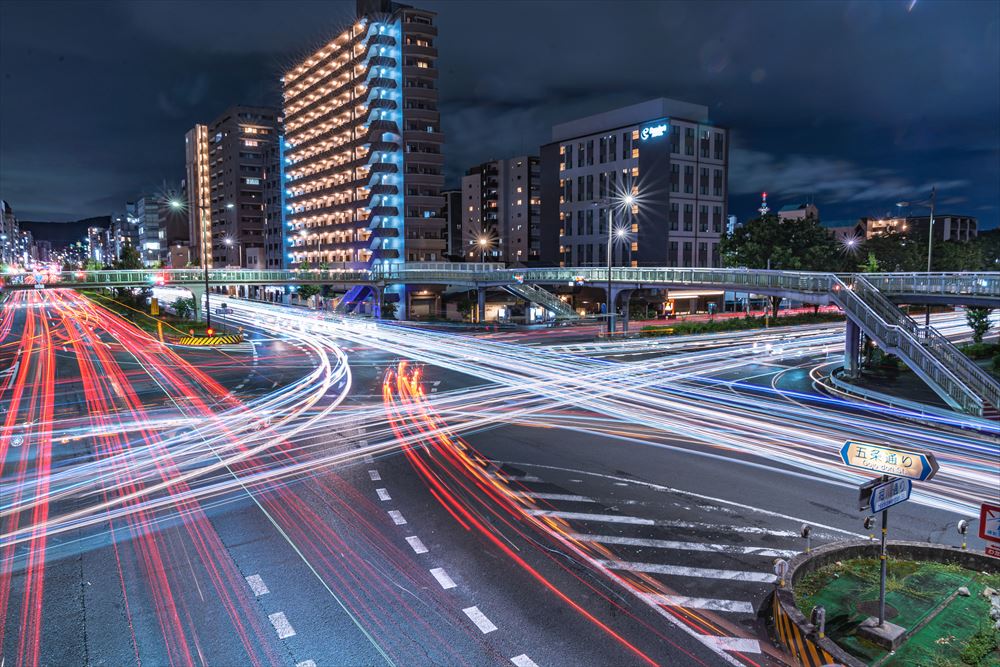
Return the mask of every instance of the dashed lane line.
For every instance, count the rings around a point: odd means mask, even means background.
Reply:
[[[389,510],[388,514],[392,520],[395,525],[404,525],[408,522],[398,510]]]
[[[736,545],[664,540],[605,535],[597,535],[574,533],[568,536],[580,541],[631,546],[648,547],[673,550],[706,552],[735,555],[751,555],[774,558],[792,558],[800,552],[794,550],[775,549],[763,547],[752,547]]]
[[[586,496],[571,494],[549,493],[523,492],[518,494],[519,496],[532,499],[565,501],[572,502],[593,503],[597,501]]]
[[[269,615],[268,617],[271,623],[278,635],[279,639],[285,639],[296,635],[296,633],[289,622],[284,612],[277,612]]]
[[[410,536],[405,538],[407,542],[411,547],[416,554],[421,554],[429,552],[418,536]]]
[[[429,571],[439,583],[443,589],[447,590],[456,587],[457,585],[451,578],[443,568],[434,568]]]
[[[317,664],[311,659],[310,659],[296,663],[295,667],[317,667]]]
[[[538,667],[538,665],[533,661],[525,654],[523,654],[513,657],[509,660],[517,667]]]
[[[463,611],[473,622],[484,635],[499,629],[475,606],[463,609]]]
[[[258,573],[245,578],[256,598],[269,593],[269,589],[268,588]]]
[[[693,567],[662,564],[611,560],[596,560],[598,564],[609,569],[687,577],[718,579],[722,580],[772,583],[776,582],[776,576],[770,573]]]
[[[381,478],[379,472],[373,469],[368,471],[371,481],[381,481]]]
[[[391,497],[387,489],[383,488],[376,488],[376,492],[378,496],[381,501],[390,501]]]

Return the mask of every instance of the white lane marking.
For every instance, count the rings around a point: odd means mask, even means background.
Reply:
[[[316,662],[311,659],[296,663],[295,667],[317,667]]]
[[[534,482],[542,482],[541,478],[531,475],[508,475],[501,472],[499,475],[500,476],[509,481]]]
[[[275,629],[278,635],[279,639],[283,639],[294,636],[296,634],[294,630],[283,612],[277,612],[269,615],[268,617],[272,625]]]
[[[522,497],[544,500],[556,500],[574,502],[594,503],[596,501],[585,496],[570,494],[522,492],[518,494]]]
[[[772,583],[776,581],[776,575],[769,573],[692,567],[651,563],[634,562],[610,560],[597,560],[596,562],[603,567],[611,569],[689,577],[719,579],[724,580]]]
[[[543,510],[526,510],[527,514],[533,516],[546,517],[615,523],[623,523],[639,525],[647,525],[651,526],[657,524],[653,520],[636,517],[616,515],[611,515]]]
[[[410,536],[405,538],[408,544],[411,546],[415,553],[421,554],[429,552],[418,536]]]
[[[508,462],[510,466],[522,466],[553,470],[578,474],[583,474],[613,480],[625,481],[661,491],[686,495],[693,498],[697,498],[748,510],[768,516],[790,520],[799,523],[808,523],[812,526],[859,538],[865,538],[865,535],[804,519],[736,502],[653,483],[610,475],[574,469],[528,463]],[[830,484],[847,488],[852,488],[850,484],[837,482],[819,478],[815,478]]]
[[[513,657],[509,660],[517,667],[538,667],[538,665],[533,661],[525,654],[523,654]]]
[[[429,571],[435,578],[441,586],[445,590],[457,587],[457,585],[446,572],[443,568],[434,568]]]
[[[387,489],[383,488],[377,488],[376,491],[378,496],[381,501],[390,501],[391,497]]]
[[[374,461],[373,457],[371,455],[367,454],[363,456],[363,461],[367,463],[373,463]]]
[[[635,592],[639,597],[649,604],[698,609],[739,613],[753,613],[753,606],[750,602],[707,598],[700,598]]]
[[[463,611],[475,624],[480,630],[484,634],[494,631],[498,629],[476,606],[463,609]]]
[[[403,516],[399,511],[395,510],[391,510],[387,512],[395,525],[405,525],[407,522]]]
[[[688,551],[696,551],[738,555],[753,555],[767,557],[791,558],[799,553],[798,551],[757,547],[749,547],[725,544],[715,544],[639,538],[605,535],[596,535],[573,533],[569,537],[580,541],[631,546],[637,546]]]
[[[783,537],[797,537],[798,533],[794,531],[780,530],[773,530],[752,526],[725,525],[673,520],[652,520],[639,517],[556,511],[532,509],[526,511],[527,515],[609,523],[623,523],[627,524],[695,529],[708,529],[732,532]]]
[[[759,643],[756,639],[736,637],[703,635],[695,635],[704,644],[711,647],[725,651],[730,651],[742,653],[761,653]]]
[[[381,479],[380,475],[378,471],[373,469],[368,471],[371,481],[381,481]]]
[[[255,574],[246,577],[246,580],[250,586],[255,596],[258,597],[270,593],[268,588],[259,575]]]

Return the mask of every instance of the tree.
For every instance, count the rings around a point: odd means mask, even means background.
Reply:
[[[720,252],[726,265],[758,269],[813,271],[837,271],[844,268],[835,238],[814,218],[810,217],[803,220],[782,220],[776,215],[766,215],[749,221],[723,237],[720,246]],[[780,298],[771,297],[772,310],[776,316]]]
[[[382,319],[395,319],[397,311],[397,303],[395,302],[386,301],[383,295],[383,301],[380,308],[380,314]]]
[[[195,312],[195,302],[194,298],[177,298],[173,304],[173,308],[178,318],[183,319],[190,319],[191,315]]]
[[[874,255],[882,271],[897,272],[922,271],[926,270],[926,236],[923,240],[917,235],[907,235],[896,233],[892,233],[873,237],[865,240],[863,248],[867,253]]]
[[[984,263],[983,247],[973,241],[946,241],[935,243],[932,255],[932,267],[934,271],[948,272],[978,270],[982,268]]]
[[[990,319],[992,309],[985,307],[966,307],[966,318],[968,326],[972,329],[974,343],[978,344],[983,342],[983,338],[992,326]]]
[[[998,228],[980,233],[974,241],[974,242],[980,249],[982,261],[980,268],[984,270],[993,271],[1000,270],[1000,228]]]
[[[866,262],[858,266],[858,270],[865,273],[877,273],[881,271],[881,266],[874,252],[870,251],[868,253]]]
[[[119,270],[135,270],[144,268],[141,255],[137,249],[130,245],[126,245],[123,249],[119,258],[113,264],[113,268]]]

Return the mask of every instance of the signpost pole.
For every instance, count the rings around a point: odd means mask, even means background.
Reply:
[[[885,618],[885,607],[887,564],[886,544],[887,536],[887,525],[888,509],[882,510],[882,525],[880,555],[880,586],[879,615],[878,624],[881,628],[884,624]]]

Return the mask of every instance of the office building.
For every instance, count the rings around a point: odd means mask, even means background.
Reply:
[[[232,106],[208,125],[197,125],[186,134],[186,171],[189,236],[194,244],[192,256],[215,267],[264,268],[265,260],[263,183],[266,164],[265,154],[279,136],[280,120],[277,110],[264,107]]]
[[[486,162],[469,169],[462,181],[462,243],[467,261],[491,261],[515,265],[538,264],[541,252],[541,169],[539,156],[524,156]]]
[[[161,233],[160,224],[160,208],[162,204],[160,198],[152,195],[144,195],[132,203],[127,203],[127,208],[131,206],[133,224],[135,225],[138,245],[143,262],[145,266],[153,266],[161,261],[161,249],[164,248],[165,230]]]
[[[934,237],[936,241],[966,241],[974,239],[978,236],[978,221],[976,217],[944,213],[946,214],[934,214]],[[907,216],[906,223],[910,229],[926,236],[930,221],[929,215],[921,215],[919,216]]]
[[[890,234],[916,234],[925,237],[930,223],[929,215],[904,217],[878,216],[864,217],[854,220],[846,220],[825,222],[824,226],[840,241],[852,239],[860,241]],[[978,221],[976,217],[950,214],[935,214],[934,219],[934,241],[968,241],[976,238],[978,234]]]
[[[719,244],[727,219],[728,131],[711,123],[706,106],[660,98],[554,126],[551,143],[542,148],[543,249],[558,231],[559,262],[566,266],[603,266],[607,263],[608,213],[610,209],[614,227],[622,229],[622,239],[615,243],[612,258],[615,265],[702,267],[720,266]],[[628,193],[636,198],[631,208],[621,202]]]
[[[343,263],[363,267],[409,262],[442,261],[447,250],[446,221],[441,217],[443,176],[442,136],[437,101],[436,34],[434,13],[382,0],[358,0],[358,21],[291,70],[282,78],[284,98],[286,215],[290,259],[294,266]],[[386,300],[397,304],[397,312],[406,312],[412,299],[402,297],[400,287],[392,287]],[[358,304],[370,294],[369,288],[357,288],[346,295],[344,304]],[[425,297],[423,289],[410,291]]]
[[[447,241],[445,257],[450,261],[464,261],[462,194],[461,190],[448,190],[441,193],[444,199],[444,206],[441,216],[445,221]]]
[[[17,254],[16,249],[20,236],[20,231],[17,219],[10,204],[5,200],[0,200],[0,264],[8,265],[15,264]]]
[[[819,221],[819,210],[813,203],[802,203],[783,206],[778,210],[778,218],[784,221],[803,220],[807,218],[812,218]]]
[[[279,135],[276,141],[268,144],[264,151],[263,199],[264,211],[264,268],[278,270],[286,268],[288,264],[286,246],[286,232],[283,175],[281,166],[283,162],[283,137]]]

